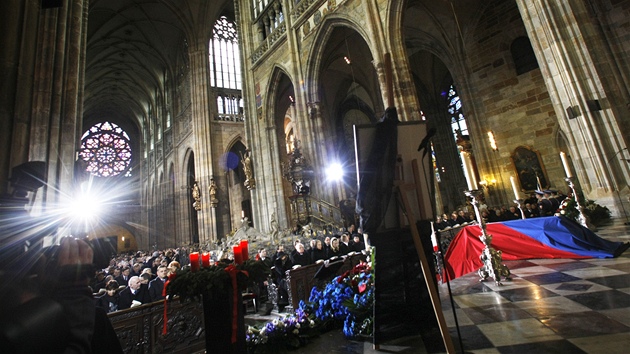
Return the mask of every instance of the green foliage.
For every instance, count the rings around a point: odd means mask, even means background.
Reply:
[[[599,205],[595,201],[586,199],[583,211],[593,225],[597,226],[610,220],[611,216],[611,212],[607,207]],[[560,214],[568,218],[577,222],[579,216],[579,212],[575,198],[571,197],[572,198],[567,197],[560,206]]]
[[[228,290],[232,286],[230,274],[225,270],[235,269],[238,287],[240,289],[245,289],[247,285],[257,283],[264,280],[269,271],[268,267],[263,262],[252,260],[248,260],[240,265],[236,265],[225,263],[220,263],[210,267],[202,268],[198,271],[192,272],[189,267],[185,267],[178,271],[172,279],[170,278],[167,288],[167,292],[171,297],[178,295],[183,300],[190,298],[198,299],[201,294],[214,294],[220,296],[223,294],[227,296]]]

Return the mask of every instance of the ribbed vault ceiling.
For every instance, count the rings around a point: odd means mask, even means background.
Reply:
[[[146,118],[148,109],[163,92],[165,81],[172,81],[177,70],[177,66],[187,54],[186,45],[198,40],[207,41],[212,24],[228,1],[223,0],[92,0],[89,7],[84,108],[84,126],[103,119],[126,120],[130,119],[136,123],[141,130],[144,123],[141,118]]]

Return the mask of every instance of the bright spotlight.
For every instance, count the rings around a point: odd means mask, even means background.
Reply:
[[[329,181],[341,181],[343,178],[344,173],[343,168],[343,166],[339,163],[335,162],[328,166],[326,170],[326,176]]]
[[[99,199],[89,194],[82,194],[74,199],[70,205],[68,211],[75,220],[82,221],[86,222],[95,220],[99,215],[102,210],[101,203]]]

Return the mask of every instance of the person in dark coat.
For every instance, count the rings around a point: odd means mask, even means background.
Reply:
[[[351,246],[351,250],[355,252],[360,252],[365,249],[365,244],[362,242],[360,234],[355,233],[353,236],[353,241]]]
[[[324,260],[327,258],[326,255],[326,251],[321,240],[316,240],[315,246],[314,248],[310,250],[310,258],[313,263],[317,262],[319,260]]]
[[[339,246],[342,254],[345,255],[352,251],[350,247],[349,240],[349,235],[347,232],[343,234],[342,235],[340,239]]]
[[[115,279],[118,283],[119,285],[126,286],[128,285],[128,282],[131,276],[130,273],[131,273],[131,269],[127,266],[122,269],[121,274],[117,277]]]
[[[297,265],[304,266],[308,265],[312,263],[310,257],[310,255],[306,252],[303,244],[299,243],[296,246],[295,253],[293,253],[292,261],[293,265]]]
[[[119,310],[126,309],[132,307],[133,301],[137,301],[141,304],[151,303],[151,299],[147,288],[143,287],[139,277],[130,277],[128,286],[120,292],[119,305]]]
[[[553,206],[549,200],[544,197],[544,192],[540,191],[536,191],[535,193],[536,193],[538,199],[537,206],[539,211],[539,215],[542,216],[549,216],[553,215],[554,209],[553,211]]]
[[[289,304],[288,297],[288,285],[286,281],[286,271],[291,269],[293,265],[289,256],[289,255],[281,251],[277,253],[273,268],[275,277],[274,278],[274,283],[276,284],[278,291],[278,295],[277,304],[280,311]]]
[[[343,255],[343,254],[340,248],[340,242],[338,238],[334,236],[331,240],[331,246],[329,252],[328,250],[327,258],[338,257]]]
[[[97,297],[96,306],[103,309],[107,313],[113,312],[118,310],[119,302],[119,290],[120,286],[116,280],[110,280],[105,287],[106,293],[98,298]]]
[[[157,272],[157,277],[149,282],[148,287],[149,295],[152,302],[164,299],[163,293],[164,285],[167,279],[167,267],[163,266],[159,266]]]

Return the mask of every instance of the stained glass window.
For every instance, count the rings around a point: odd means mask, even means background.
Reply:
[[[101,177],[110,177],[115,176],[126,171],[130,164],[132,155],[129,136],[125,131],[114,123],[106,122],[96,124],[84,133],[81,139],[81,147],[79,153],[79,157],[88,163],[87,171],[94,175]]]
[[[459,131],[461,135],[468,135],[468,131],[466,121],[463,113],[461,100],[454,86],[455,85],[451,85],[447,96],[448,106],[448,112],[450,117],[453,134],[457,141],[457,131]]]

